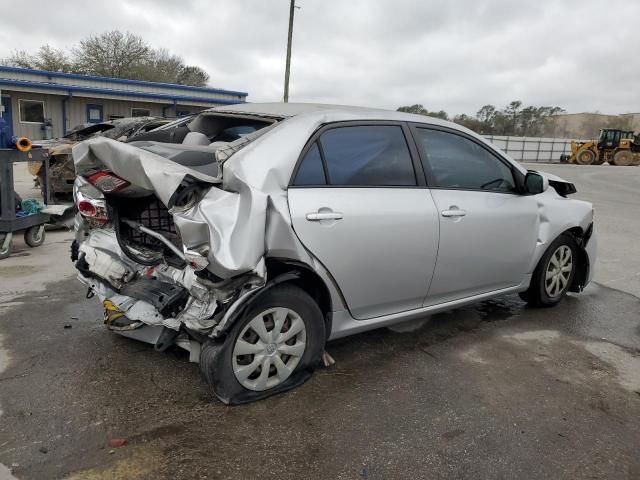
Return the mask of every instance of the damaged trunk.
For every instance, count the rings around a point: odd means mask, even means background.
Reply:
[[[259,135],[255,133],[238,137],[232,142],[217,142],[201,133],[190,132],[181,145],[147,141],[124,144],[100,137],[78,144],[73,151],[79,177],[74,186],[74,198],[78,207],[73,257],[81,280],[89,289],[89,295],[97,294],[103,304],[106,324],[111,330],[155,344],[157,349],[165,349],[174,343],[190,351],[192,360],[197,361],[201,344],[224,333],[225,316],[235,302],[263,286],[266,280],[263,256],[264,226],[254,223],[265,219],[266,198],[258,194],[243,201],[237,192],[222,190],[221,162]],[[273,123],[264,121],[261,128]]]

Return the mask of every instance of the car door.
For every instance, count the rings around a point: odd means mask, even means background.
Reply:
[[[330,124],[319,131],[309,142],[303,151],[288,191],[288,201],[294,229],[303,245],[321,262],[334,278],[354,318],[365,319],[420,308],[432,278],[438,247],[438,214],[428,190],[414,145],[406,140],[411,137],[408,127],[401,123],[349,123]]]
[[[517,194],[513,166],[497,152],[473,137],[457,131],[443,128],[427,128],[413,125],[412,130],[427,176],[433,198],[440,216],[440,239],[438,256],[433,280],[424,305],[431,305],[461,299],[520,285],[526,277],[536,244],[539,225],[538,205],[535,197]]]

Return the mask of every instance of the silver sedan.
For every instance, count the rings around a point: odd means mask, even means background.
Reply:
[[[592,204],[570,198],[575,186],[557,177],[526,169],[476,134],[453,123],[405,113],[351,107],[296,104],[245,104],[202,111],[186,125],[146,134],[144,140],[125,144],[98,137],[75,146],[73,154],[79,176],[75,185],[77,238],[72,251],[81,280],[102,300],[108,329],[154,344],[159,351],[175,345],[189,350],[219,399],[227,403],[246,403],[302,384],[323,360],[328,340],[421,317],[516,291],[531,306],[547,307],[559,303],[568,291],[580,292],[590,280],[595,262]]]

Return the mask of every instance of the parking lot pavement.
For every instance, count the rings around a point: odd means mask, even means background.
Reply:
[[[635,212],[640,206],[634,185],[640,183],[640,168],[549,166],[535,166],[576,182],[580,197],[595,200],[600,251],[595,283],[580,295],[572,295],[554,309],[527,309],[515,295],[431,317],[426,325],[413,333],[395,333],[383,329],[332,342],[327,349],[338,362],[292,392],[250,405],[229,408],[214,400],[193,364],[181,350],[158,354],[149,346],[110,334],[101,325],[98,301],[86,301],[66,257],[67,232],[50,234],[51,249],[22,250],[21,256],[0,262],[0,463],[10,467],[17,478],[138,479],[151,478],[485,478],[640,478],[640,329],[637,240],[640,230]],[[110,439],[127,438],[126,446],[113,448]],[[57,277],[42,277],[55,267]],[[33,269],[18,268],[31,260]]]

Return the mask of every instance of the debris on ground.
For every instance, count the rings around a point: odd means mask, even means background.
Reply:
[[[127,444],[127,440],[125,439],[120,438],[110,439],[110,446],[114,448],[119,448],[124,446]]]

